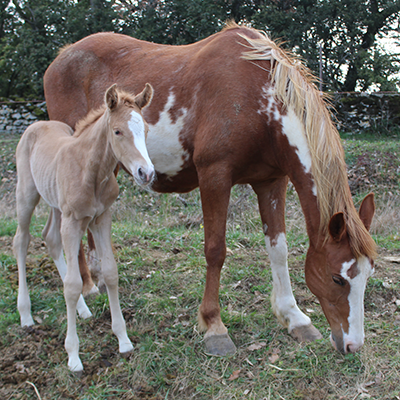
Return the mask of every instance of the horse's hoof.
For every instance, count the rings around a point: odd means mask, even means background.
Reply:
[[[320,339],[324,338],[323,337],[317,328],[316,328],[311,324],[309,325],[304,325],[293,329],[290,333],[290,334],[296,341],[301,342],[311,342]]]
[[[86,291],[83,292],[83,296],[86,298],[90,297],[94,297],[101,293],[100,292],[99,288],[95,285],[93,285],[90,290]]]
[[[129,351],[127,351],[120,353],[123,358],[126,359],[130,358],[130,357],[133,353],[133,349]]]
[[[89,309],[86,309],[82,310],[78,310],[79,317],[83,319],[87,319],[92,317],[92,314]]]
[[[207,337],[204,339],[206,351],[207,354],[215,356],[230,356],[235,354],[237,349],[235,345],[227,333],[220,335],[214,335]]]
[[[77,378],[82,378],[83,374],[83,370],[79,370],[81,371],[71,371],[73,375]]]

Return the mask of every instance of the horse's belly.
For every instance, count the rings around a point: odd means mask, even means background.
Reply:
[[[37,189],[40,195],[46,203],[50,206],[55,208],[59,208],[59,200],[57,183],[56,176],[56,169],[48,168],[48,164],[47,166],[46,163],[39,163],[31,163],[31,169],[33,178]]]

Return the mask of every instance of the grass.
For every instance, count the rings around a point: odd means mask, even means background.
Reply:
[[[400,399],[400,316],[398,304],[400,289],[398,266],[384,257],[400,255],[400,213],[399,162],[391,154],[400,154],[399,138],[372,138],[357,136],[343,138],[355,202],[359,204],[365,194],[374,190],[378,211],[371,231],[380,248],[375,275],[370,279],[365,296],[365,321],[366,343],[358,354],[344,356],[334,351],[329,341],[329,326],[316,299],[306,287],[303,268],[308,241],[298,199],[291,185],[288,189],[287,222],[290,272],[295,296],[301,309],[309,315],[325,338],[310,344],[297,344],[279,325],[270,308],[271,276],[254,194],[248,186],[233,188],[227,231],[228,252],[221,279],[220,301],[222,317],[238,349],[234,356],[226,358],[210,357],[204,353],[203,338],[196,325],[197,312],[203,293],[205,277],[202,216],[198,191],[183,195],[161,195],[139,191],[124,174],[119,175],[121,193],[114,207],[113,239],[120,277],[120,299],[129,335],[136,349],[129,359],[119,357],[117,341],[111,331],[108,300],[105,294],[87,300],[94,318],[79,321],[80,355],[86,371],[80,379],[67,370],[67,357],[63,345],[66,329],[66,319],[62,285],[53,262],[48,256],[40,238],[48,208],[40,204],[31,227],[32,240],[28,260],[28,279],[35,325],[32,329],[21,329],[16,308],[18,276],[11,245],[16,226],[13,196],[15,176],[12,153],[18,138],[0,139],[2,170],[7,180],[2,181],[0,211],[0,393],[6,399],[52,399],[363,399]],[[352,183],[360,175],[369,179]]]

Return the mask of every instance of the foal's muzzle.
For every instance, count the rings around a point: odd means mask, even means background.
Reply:
[[[146,171],[146,169],[142,167],[139,167],[137,171],[137,175],[141,184],[146,185],[150,184],[153,181],[155,173],[154,168],[150,169],[149,167]]]

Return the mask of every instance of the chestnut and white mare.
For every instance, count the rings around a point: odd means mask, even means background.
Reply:
[[[31,305],[27,287],[26,272],[26,257],[30,239],[29,228],[32,214],[41,196],[51,208],[50,217],[43,232],[44,240],[64,282],[64,293],[67,309],[67,320],[68,324],[65,346],[68,356],[68,367],[76,372],[82,371],[83,367],[78,354],[79,342],[76,330],[76,309],[84,318],[91,315],[81,295],[83,285],[78,263],[78,254],[82,237],[88,226],[93,235],[108,292],[112,321],[112,328],[119,341],[119,351],[124,354],[134,349],[127,335],[118,297],[118,272],[111,246],[111,220],[110,207],[118,195],[119,188],[113,172],[120,160],[139,184],[148,185],[154,177],[154,167],[149,157],[145,143],[147,125],[141,114],[141,109],[149,103],[152,97],[153,89],[148,83],[144,90],[135,97],[117,89],[115,84],[106,91],[105,106],[91,113],[79,123],[75,132],[65,123],[55,121],[37,122],[28,127],[22,136],[16,151],[18,180],[16,191],[18,226],[14,241],[14,251],[17,259],[19,274],[18,308],[22,326],[29,326],[34,324],[31,314]],[[86,291],[97,291],[89,277],[90,282]]]
[[[348,185],[344,155],[339,136],[331,119],[325,101],[316,87],[309,71],[292,55],[280,48],[263,33],[250,28],[229,24],[224,30],[194,44],[179,46],[160,45],[113,33],[94,34],[64,49],[47,70],[43,81],[50,118],[74,126],[83,114],[99,105],[102,92],[113,80],[128,90],[134,90],[148,80],[158,95],[144,114],[149,124],[147,147],[157,173],[152,188],[160,192],[186,192],[200,187],[204,223],[207,270],[204,296],[199,311],[199,324],[205,331],[205,345],[208,353],[219,355],[232,354],[236,349],[221,319],[219,301],[219,286],[221,269],[226,255],[225,231],[231,187],[236,184],[250,184],[256,193],[273,275],[272,308],[280,322],[298,341],[311,340],[322,337],[309,318],[298,307],[292,292],[288,269],[284,214],[287,179],[292,181],[299,196],[306,221],[309,243],[305,271],[307,285],[319,300],[331,328],[333,347],[344,353],[357,351],[364,342],[363,317],[363,301],[367,278],[372,273],[375,244],[368,232],[374,212],[373,194],[365,198],[358,214],[354,207]]]

